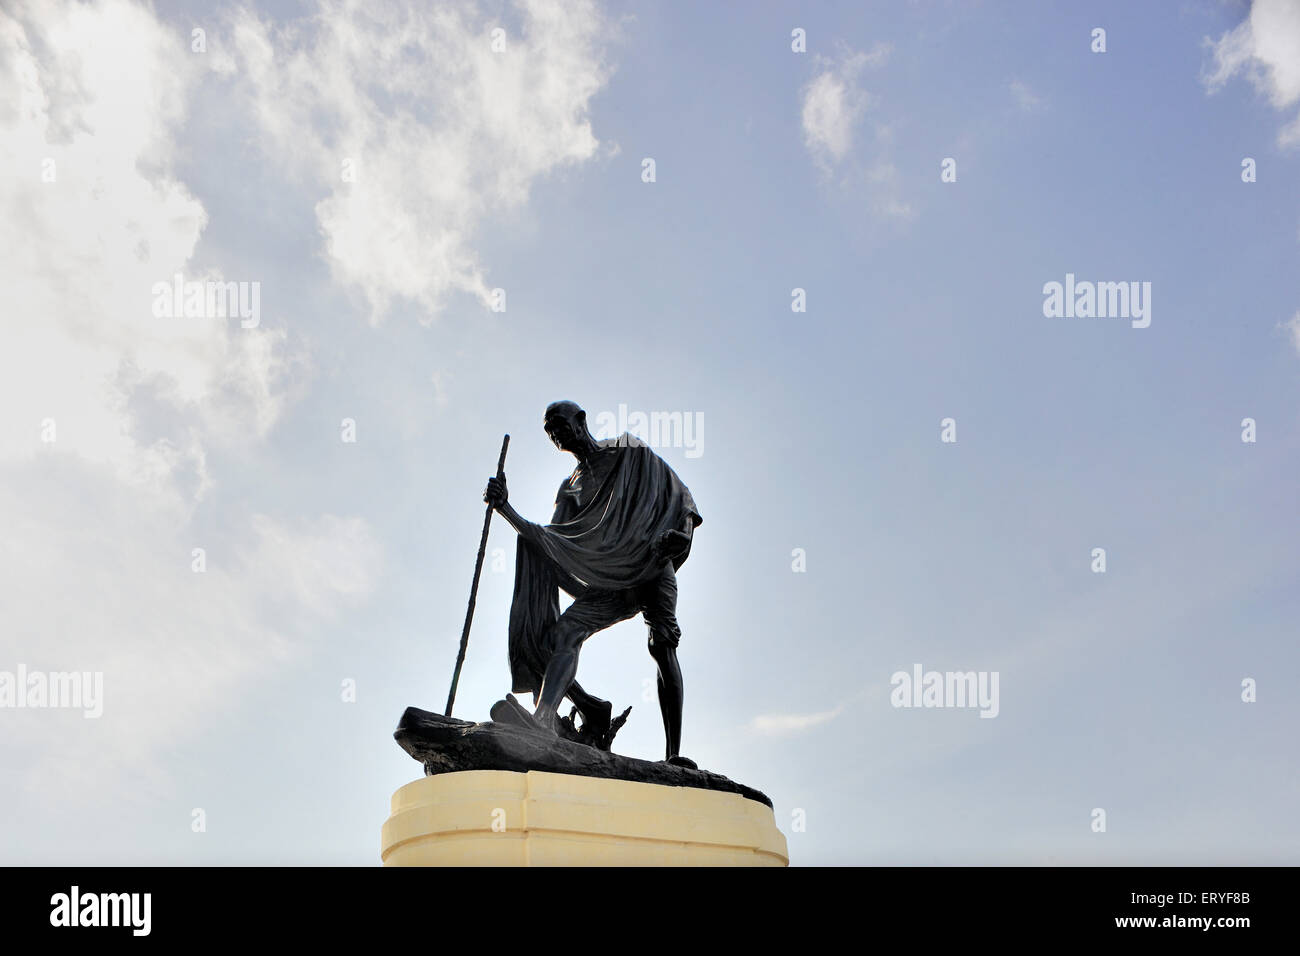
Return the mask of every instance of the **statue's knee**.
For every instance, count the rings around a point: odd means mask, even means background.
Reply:
[[[648,648],[651,654],[657,661],[669,659],[674,656],[680,639],[680,631],[675,624],[671,626],[656,624],[649,627]]]

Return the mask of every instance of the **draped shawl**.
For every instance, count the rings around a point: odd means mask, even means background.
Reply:
[[[514,693],[538,693],[552,652],[546,641],[550,627],[559,616],[558,592],[561,588],[575,598],[589,590],[626,590],[658,577],[666,559],[655,558],[652,545],[664,530],[690,531],[702,522],[690,492],[671,468],[642,441],[626,433],[619,438],[598,442],[604,453],[615,455],[612,466],[591,500],[578,511],[565,493],[569,480],[562,484],[551,524],[541,525],[525,522],[518,533],[514,592],[509,623],[509,659]],[[671,559],[674,569],[680,568],[689,554],[689,543],[683,552]]]

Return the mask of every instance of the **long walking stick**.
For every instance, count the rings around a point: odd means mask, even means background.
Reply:
[[[451,716],[462,666],[465,658],[472,620],[475,608],[477,592],[491,520],[494,509],[490,503],[487,507],[480,544],[478,550],[468,606],[445,712],[445,716]],[[510,437],[506,434],[503,439],[497,470],[497,478],[504,478],[504,465]]]

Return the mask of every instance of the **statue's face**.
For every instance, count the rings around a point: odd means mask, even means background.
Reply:
[[[575,452],[578,447],[578,431],[575,423],[565,416],[561,415],[554,415],[545,420],[544,427],[551,441],[562,451]]]

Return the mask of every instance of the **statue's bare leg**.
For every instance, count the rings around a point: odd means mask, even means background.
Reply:
[[[657,687],[666,740],[666,760],[672,761],[680,756],[680,748],[684,692],[684,685],[675,647],[665,642],[655,642],[652,635],[649,651],[656,663],[658,672]]]
[[[562,616],[552,627],[551,642],[555,650],[548,663],[544,676],[537,706],[534,712],[534,718],[543,729],[555,734],[559,708],[564,698],[568,695],[576,677],[580,647],[588,635],[582,627]]]
[[[642,589],[639,596],[643,615],[649,631],[649,651],[657,666],[657,688],[665,735],[665,761],[692,768],[696,766],[694,762],[680,755],[684,690],[683,680],[676,653],[681,633],[676,617],[677,585],[671,563],[666,563],[660,576]]]
[[[638,605],[632,592],[589,590],[575,598],[574,602],[551,626],[551,630],[543,637],[543,644],[551,649],[551,656],[545,671],[534,716],[541,725],[553,731],[557,729],[558,715],[563,699],[567,696],[582,715],[585,732],[602,738],[611,727],[612,704],[586,692],[576,681],[579,654],[582,644],[593,634],[637,614]]]

